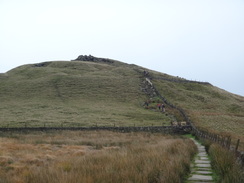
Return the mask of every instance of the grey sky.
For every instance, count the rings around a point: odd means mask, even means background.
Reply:
[[[128,63],[135,64],[172,75],[200,81],[207,81],[220,88],[244,96],[244,24],[244,0],[116,0],[22,0],[0,0],[0,72],[5,72],[20,65],[51,60],[71,60],[82,54],[115,59]]]

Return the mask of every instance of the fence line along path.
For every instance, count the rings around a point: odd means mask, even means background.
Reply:
[[[214,183],[213,177],[212,176],[213,172],[211,167],[211,163],[206,152],[205,147],[198,143],[196,140],[192,139],[197,146],[198,150],[198,154],[197,154],[193,163],[191,166],[191,173],[187,181],[188,183],[192,183],[205,182]]]

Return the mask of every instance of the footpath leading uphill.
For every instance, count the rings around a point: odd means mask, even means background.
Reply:
[[[191,166],[191,173],[187,181],[187,183],[195,183],[206,182],[213,183],[214,181],[212,175],[213,171],[212,170],[210,161],[206,152],[205,147],[200,144],[195,140],[193,140],[196,145],[198,149],[198,154],[197,154],[193,163]]]
[[[211,163],[206,152],[205,147],[200,144],[195,140],[193,140],[196,145],[198,149],[198,153],[195,158],[194,162],[191,166],[191,173],[188,178],[187,183],[195,183],[206,182],[213,183],[214,181],[212,176],[213,172],[212,168],[211,167]],[[156,96],[160,98],[164,101],[164,103],[176,109],[182,114],[183,118],[187,121],[190,126],[191,124],[187,116],[183,110],[183,109],[177,107],[172,104],[169,103],[157,90],[149,78],[150,78],[149,73],[144,71],[145,81],[144,83],[145,91],[143,91],[149,95],[147,96],[154,97]]]

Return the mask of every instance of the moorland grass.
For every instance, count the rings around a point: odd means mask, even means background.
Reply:
[[[111,64],[87,62],[70,62],[61,61],[57,62],[48,62],[41,67],[33,65],[25,65],[14,69],[0,76],[0,109],[1,113],[0,120],[0,125],[5,127],[30,126],[68,126],[72,125],[83,126],[105,125],[114,126],[141,126],[169,124],[172,119],[180,119],[178,112],[166,106],[167,113],[162,114],[155,109],[156,103],[150,104],[150,109],[145,109],[142,104],[151,98],[141,91],[141,84],[144,79],[143,74],[143,68],[118,62]],[[118,177],[125,182],[160,182],[179,182],[188,168],[188,160],[195,148],[185,140],[169,138],[147,134],[137,135],[133,133],[129,135],[110,133],[103,134],[68,132],[63,132],[59,134],[53,133],[21,134],[13,133],[1,138],[0,165],[0,182],[36,182],[44,180],[44,182],[76,182],[82,178],[88,182],[97,182],[104,179],[108,182],[119,182],[113,175],[121,173]],[[199,128],[222,135],[231,136],[234,146],[237,139],[241,139],[240,149],[244,151],[244,123],[244,101],[243,97],[229,93],[214,86],[196,83],[184,83],[153,79],[152,83],[169,102],[184,109],[194,124]],[[226,172],[226,167],[233,167],[233,160],[228,166],[223,163],[226,156],[220,157],[221,152],[216,146],[209,146],[210,152],[215,159],[214,165],[220,172]],[[179,80],[179,78],[149,70],[150,75],[155,78],[160,77]],[[237,168],[228,169],[226,183],[232,175],[237,176]],[[186,144],[191,147],[186,151]],[[181,154],[188,158],[183,159]],[[100,172],[102,168],[105,173]],[[86,173],[79,174],[78,171]]]
[[[142,91],[142,81],[145,80],[143,73],[144,68],[135,65],[131,65],[116,61],[112,64],[80,61],[58,61],[56,62],[48,62],[40,67],[35,64],[22,66],[14,69],[4,74],[0,78],[0,112],[1,110],[0,123],[1,126],[57,126],[67,126],[71,125],[84,126],[104,125],[129,126],[141,126],[169,124],[172,119],[182,120],[179,113],[166,105],[167,113],[163,114],[158,112],[155,108],[156,104],[147,110],[143,107],[143,103],[151,98]],[[231,136],[233,145],[235,145],[237,139],[241,139],[240,149],[244,150],[244,109],[244,97],[235,95],[208,84],[191,83],[183,82],[175,82],[172,80],[185,81],[184,79],[153,71],[149,71],[149,75],[153,77],[152,82],[162,96],[163,96],[171,103],[184,109],[191,120],[196,126],[205,130],[222,135]],[[161,77],[171,79],[171,81],[159,79]]]
[[[150,99],[146,94],[142,92],[142,81],[146,79],[143,75],[144,68],[135,65],[131,65],[116,61],[113,63],[104,63],[77,61],[68,62],[66,61],[57,61],[55,62],[46,62],[40,67],[38,64],[26,65],[16,68],[4,74],[4,77],[0,77],[0,111],[1,109],[0,123],[3,127],[9,125],[16,126],[20,126],[24,123],[32,126],[41,125],[65,125],[71,123],[76,123],[80,126],[105,125],[115,125],[119,126],[126,125],[160,125],[163,123],[168,124],[172,119],[169,114],[176,116],[176,119],[180,120],[176,111],[169,108],[166,110],[169,115],[167,116],[158,112],[154,112],[154,109],[146,110],[142,106],[145,101]],[[242,146],[244,141],[243,137],[244,119],[244,98],[230,93],[208,84],[176,82],[157,79],[153,79],[152,83],[165,98],[171,103],[184,109],[197,126],[216,133],[224,133],[233,136],[233,143],[239,138]],[[172,80],[185,81],[184,79],[153,71],[149,71],[150,76],[157,78],[163,77]]]
[[[194,83],[182,83],[167,81],[158,80],[154,79],[153,82],[160,93],[171,103],[179,107],[183,108],[194,124],[196,126],[207,131],[221,135],[227,136],[231,136],[233,145],[235,145],[237,139],[241,139],[241,144],[240,148],[244,151],[244,98],[241,96],[235,95],[227,92],[211,85],[202,84]],[[161,75],[158,73],[152,73],[155,77]]]
[[[185,176],[189,172],[190,162],[197,150],[192,140],[158,134],[144,133],[120,133],[104,131],[90,132],[74,132],[62,131],[64,132],[22,133],[10,133],[0,138],[1,149],[0,160],[0,176],[2,182],[32,182],[39,183],[43,182],[47,183],[78,182],[163,182],[175,183],[182,182]]]
[[[244,170],[242,166],[235,161],[237,161],[236,158],[233,153],[225,149],[219,145],[217,144],[211,144],[208,151],[211,158],[211,163],[213,168],[219,176],[218,177],[218,182],[225,183],[233,182],[234,183],[240,183],[244,182]]]
[[[141,90],[140,86],[141,80],[141,75],[134,70],[134,66],[131,66],[117,62],[114,64],[110,64],[87,62],[63,62],[48,62],[48,64],[42,67],[37,67],[34,65],[25,65],[12,70],[7,73],[8,77],[0,79],[0,92],[5,94],[0,95],[1,104],[0,105],[1,114],[0,119],[0,125],[10,127],[27,125],[28,126],[67,126],[75,124],[79,126],[95,126],[93,125],[109,126],[113,125],[120,126],[139,126],[168,124],[172,120],[167,116],[160,113],[156,113],[152,110],[145,110],[142,106],[147,97]]]

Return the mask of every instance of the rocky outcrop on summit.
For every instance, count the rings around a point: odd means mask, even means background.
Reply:
[[[88,55],[81,55],[76,59],[74,60],[77,61],[85,61],[100,62],[113,63],[115,62],[111,60],[106,58],[101,58],[95,57],[91,55],[86,56]]]

